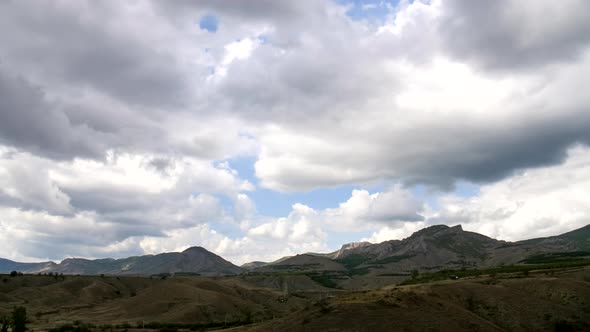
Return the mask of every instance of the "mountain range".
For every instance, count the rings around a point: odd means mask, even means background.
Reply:
[[[94,259],[68,258],[58,264],[53,262],[29,263],[14,262],[6,259],[0,259],[0,274],[15,271],[26,273],[53,273],[95,275],[101,274],[116,275],[134,275],[177,274],[181,273],[213,276],[249,273],[259,274],[293,272],[359,272],[363,275],[375,276],[386,275],[408,276],[412,271],[434,271],[444,269],[471,268],[481,268],[515,264],[532,263],[536,260],[558,260],[562,257],[581,257],[590,256],[590,225],[561,235],[514,242],[499,241],[477,233],[465,231],[459,226],[436,225],[421,230],[402,240],[393,240],[375,244],[364,242],[346,244],[340,249],[331,253],[309,253],[283,258],[271,263],[259,262],[251,262],[239,267],[201,247],[191,247],[182,252],[164,253],[156,255],[137,256],[119,259]]]
[[[109,258],[92,260],[79,258],[68,258],[57,264],[53,262],[33,263],[20,263],[0,258],[0,272],[5,273],[12,271],[17,271],[25,273],[56,273],[90,275],[106,274],[111,275],[144,275],[185,273],[209,276],[226,275],[233,275],[242,273],[243,269],[208,251],[201,247],[192,247],[180,252],[175,252],[152,255],[136,256],[120,259]]]

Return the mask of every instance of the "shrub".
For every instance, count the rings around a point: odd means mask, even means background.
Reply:
[[[169,327],[164,327],[159,330],[161,332],[177,332],[178,330],[177,328]]]
[[[7,332],[8,330],[9,324],[10,326],[10,321],[7,317],[3,317],[1,320],[1,325],[0,332]]]
[[[13,327],[12,331],[15,332],[25,332],[26,330],[26,319],[27,321],[26,312],[26,308],[22,307],[15,307],[12,314],[12,323]]]

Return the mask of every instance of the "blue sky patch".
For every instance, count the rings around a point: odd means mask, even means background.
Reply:
[[[400,0],[337,0],[338,3],[346,6],[350,6],[350,8],[346,13],[349,17],[355,20],[366,20],[373,21],[371,20],[383,21],[392,11],[398,4]]]
[[[202,17],[201,18],[199,22],[199,27],[203,30],[205,30],[209,32],[214,33],[218,30],[219,21],[218,21],[217,17],[216,17],[212,15],[206,15]]]

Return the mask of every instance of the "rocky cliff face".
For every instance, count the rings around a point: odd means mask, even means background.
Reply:
[[[543,253],[572,252],[587,250],[590,246],[590,225],[562,235],[516,242],[499,241],[477,233],[464,231],[461,226],[450,227],[443,225],[436,225],[421,230],[402,240],[395,240],[374,244],[366,244],[358,246],[350,246],[345,250],[336,251],[335,260],[350,268],[367,268],[377,270],[381,273],[399,273],[414,270],[428,270],[482,267],[515,264],[533,255]]]

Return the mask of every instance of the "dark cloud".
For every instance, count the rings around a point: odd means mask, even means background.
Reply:
[[[18,2],[4,1],[0,5],[0,19],[4,22],[0,37],[3,41],[3,49],[0,56],[6,63],[23,67],[25,73],[55,80],[54,84],[74,85],[79,88],[88,87],[132,105],[138,105],[144,107],[179,107],[186,104],[188,94],[187,77],[172,54],[167,52],[165,45],[154,45],[133,37],[134,33],[150,34],[150,26],[144,26],[145,31],[128,31],[112,18],[117,17],[117,7],[112,3],[94,4],[87,8],[80,3],[67,6],[27,1]],[[81,17],[84,13],[90,16],[86,19]]]
[[[488,1],[452,0],[443,2],[443,14],[438,25],[445,49],[459,59],[466,59],[489,69],[516,70],[520,68],[533,69],[541,65],[557,62],[561,63],[573,61],[585,49],[590,41],[590,2],[582,0],[554,1],[548,0],[530,2],[514,0]]]
[[[311,1],[307,0],[297,1],[289,1],[257,0],[245,2],[228,0],[200,0],[196,1],[186,0],[167,2],[154,1],[155,5],[175,17],[187,15],[199,17],[194,15],[200,12],[212,13],[216,15],[220,14],[244,21],[245,20],[274,21],[281,22],[287,20],[300,19],[302,15],[309,15],[310,7],[321,7],[320,1]]]
[[[40,155],[58,159],[67,159],[77,156],[94,158],[101,157],[106,143],[109,139],[108,135],[93,130],[83,125],[73,126],[69,119],[59,108],[55,103],[47,101],[41,88],[32,85],[21,77],[15,77],[4,72],[0,68],[0,126],[0,139],[5,144],[28,150]]]
[[[406,160],[398,159],[390,159],[387,163],[394,167],[401,167],[400,178],[412,183],[425,183],[449,189],[459,178],[478,183],[486,183],[499,180],[519,170],[558,164],[564,161],[569,148],[576,144],[590,144],[590,117],[587,111],[582,110],[557,117],[520,118],[516,117],[507,123],[464,123],[460,125],[448,125],[437,129],[433,126],[426,129],[417,128],[411,136],[403,138],[409,151]],[[424,154],[419,152],[420,146],[430,145],[435,150]],[[417,152],[412,152],[412,147]]]

